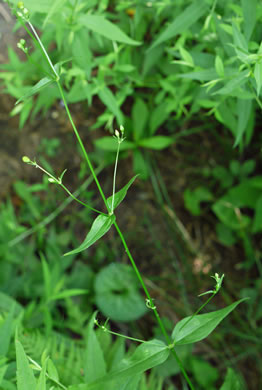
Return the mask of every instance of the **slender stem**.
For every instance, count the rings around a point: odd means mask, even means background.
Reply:
[[[75,199],[70,196],[69,196],[52,212],[40,222],[34,226],[35,227],[30,228],[14,238],[7,243],[9,247],[13,247],[14,246],[32,234],[36,232],[40,229],[44,227],[54,220],[54,219]],[[91,174],[86,181],[72,194],[76,197],[81,194],[82,191],[86,189],[90,185],[93,180],[93,176]],[[101,165],[97,168],[96,172],[97,176],[103,169],[105,165]]]
[[[114,211],[114,204],[115,194],[116,178],[117,169],[119,154],[121,141],[120,143],[118,138],[117,140],[117,150],[115,164],[113,178],[113,185],[112,198],[111,213],[115,212]]]
[[[68,117],[73,129],[79,144],[82,152],[87,162],[88,166],[95,181],[101,196],[104,202],[108,212],[110,212],[106,199],[100,184],[98,180],[91,162],[88,156],[80,136],[76,127],[74,123],[66,101],[63,90],[58,80],[57,84],[64,104]]]
[[[56,71],[49,56],[46,51],[34,27],[30,22],[31,21],[27,21],[37,40],[41,48],[43,53],[49,64],[55,76],[57,81],[59,80],[59,76]]]
[[[68,193],[70,197],[80,204],[89,209],[97,213],[102,215],[106,216],[108,215],[88,205],[80,200],[75,196],[61,183],[59,185]]]
[[[51,174],[46,170],[35,162],[34,165],[37,169],[38,168],[51,178],[54,182],[55,183],[61,186],[74,200],[82,205],[87,208],[99,214],[106,215],[100,211],[88,205],[80,200],[69,191],[66,186],[63,185],[56,177]]]
[[[204,304],[202,304],[198,310],[191,316],[188,319],[183,325],[180,329],[180,331],[197,315],[213,298],[216,294],[216,292],[213,292],[213,293]]]
[[[191,382],[178,356],[173,347],[172,342],[168,334],[160,317],[147,288],[132,256],[127,245],[123,235],[121,231],[116,222],[114,224],[117,231],[120,237],[137,277],[140,282],[147,297],[150,307],[153,311],[162,332],[166,340],[167,344],[171,346],[171,352],[176,360],[180,368],[182,373],[186,380],[191,390],[194,390],[194,387]],[[68,117],[73,129],[83,154],[86,160],[92,175],[95,181],[101,196],[104,202],[108,212],[110,215],[110,210],[106,199],[103,191],[96,175],[92,164],[89,158],[82,141],[77,129],[72,118],[67,102],[65,98],[63,90],[59,81],[59,77],[56,72],[52,63],[35,30],[29,21],[28,22],[40,45],[42,50],[50,65],[56,77],[57,85],[67,113]]]
[[[124,237],[117,223],[118,222],[114,222],[114,225],[119,235],[124,247],[128,257],[132,265],[138,279],[147,297],[150,304],[150,306],[153,311],[160,328],[165,338],[168,345],[172,345],[172,341],[169,336],[161,319],[155,305],[154,304],[149,292],[137,267],[135,262],[128,247]],[[172,346],[171,350],[171,354],[172,353],[180,368],[182,373],[186,380],[191,390],[194,390],[194,387],[189,378],[176,352]]]

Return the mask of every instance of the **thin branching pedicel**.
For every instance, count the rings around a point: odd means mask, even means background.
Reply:
[[[115,135],[114,137],[117,141],[117,150],[115,163],[113,179],[113,186],[112,199],[111,210],[110,215],[114,213],[114,204],[115,194],[116,178],[117,168],[119,155],[120,147],[121,144],[124,140],[124,128],[121,124],[120,129],[120,131],[116,130],[115,131]]]

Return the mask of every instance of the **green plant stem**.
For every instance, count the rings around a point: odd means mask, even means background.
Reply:
[[[56,71],[54,66],[53,65],[52,61],[51,61],[49,56],[46,51],[34,27],[30,22],[31,21],[27,21],[27,22],[29,25],[39,44],[44,55],[48,62],[51,69],[55,76],[57,81],[59,80],[59,76]]]
[[[92,164],[89,158],[82,141],[71,115],[67,102],[65,98],[63,90],[59,81],[59,77],[56,72],[53,65],[36,32],[30,22],[28,22],[39,43],[44,55],[47,59],[56,78],[56,82],[62,99],[70,122],[74,131],[76,137],[80,146],[82,152],[86,160],[91,173],[97,186],[101,196],[104,202],[108,212],[110,215],[110,209],[109,207],[103,191],[97,177]],[[147,297],[161,330],[165,338],[168,345],[172,345],[172,342],[168,334],[160,317],[147,288],[131,254],[121,231],[116,222],[114,224],[123,244],[137,277],[141,284]],[[173,347],[172,346],[171,351],[180,368],[182,373],[188,384],[191,390],[195,390],[193,385],[190,380],[178,356]]]
[[[100,211],[88,205],[80,200],[69,191],[66,186],[65,186],[55,177],[42,167],[40,166],[39,166],[35,161],[34,166],[42,171],[51,178],[54,182],[55,183],[61,186],[75,201],[87,208],[99,214],[106,215]]]
[[[216,294],[216,292],[213,292],[213,293],[204,304],[202,304],[198,310],[191,316],[188,319],[183,325],[180,329],[180,331],[197,315],[213,298]]]
[[[110,212],[106,199],[95,172],[91,162],[88,156],[80,136],[73,121],[68,105],[65,98],[63,90],[59,81],[57,81],[57,85],[58,87],[63,101],[68,117],[73,129],[79,144],[82,152],[87,162],[88,166],[95,181],[101,196],[104,202],[107,209],[108,213]]]
[[[121,144],[117,138],[118,145],[117,143],[117,151],[116,155],[114,171],[113,178],[113,182],[112,199],[111,212],[113,215],[114,209],[114,204],[115,194],[116,178],[117,169],[119,154],[120,148],[120,144]]]
[[[168,345],[172,345],[172,341],[169,336],[155,306],[149,292],[139,271],[134,260],[128,247],[124,237],[117,223],[118,222],[114,222],[114,225],[119,235],[124,247],[128,257],[132,265],[138,279],[150,303],[151,308],[153,311],[160,328],[162,333],[164,336]],[[182,373],[186,380],[191,390],[194,390],[194,387],[191,382],[176,352],[173,347],[172,349],[171,347],[171,353],[172,353],[180,368]]]
[[[53,220],[75,199],[70,196],[69,196],[51,213],[40,222],[33,227],[29,229],[28,229],[8,242],[7,244],[10,248],[14,246],[25,239],[26,238],[35,233],[42,228],[43,228],[53,221]],[[93,180],[93,176],[91,174],[86,181],[72,194],[76,197],[80,195],[82,191],[86,190]],[[103,170],[104,166],[105,165],[100,165],[96,170],[97,175]]]

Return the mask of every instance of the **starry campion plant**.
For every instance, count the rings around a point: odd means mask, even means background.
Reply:
[[[204,314],[198,314],[219,291],[221,287],[224,275],[220,276],[216,273],[213,277],[216,283],[214,289],[199,295],[211,294],[208,300],[191,316],[184,318],[175,325],[171,336],[167,331],[141,274],[129,249],[123,233],[117,222],[115,210],[124,199],[129,188],[137,177],[135,176],[121,189],[116,192],[116,182],[118,159],[121,145],[124,140],[124,129],[122,125],[115,133],[114,137],[117,144],[117,148],[113,178],[112,195],[106,198],[91,161],[76,127],[71,115],[60,78],[63,63],[53,64],[36,30],[30,21],[30,12],[20,1],[15,8],[8,2],[18,19],[42,53],[48,67],[48,73],[22,97],[18,100],[16,104],[27,99],[52,84],[57,86],[69,120],[80,147],[83,157],[87,164],[95,182],[99,193],[104,203],[106,211],[102,212],[83,202],[73,195],[63,183],[63,178],[66,170],[57,178],[27,156],[23,156],[23,162],[41,170],[47,176],[50,183],[60,186],[76,201],[98,215],[94,220],[86,237],[80,246],[66,253],[65,256],[79,253],[87,249],[106,234],[113,226],[121,240],[124,249],[129,259],[135,273],[144,291],[145,297],[145,304],[152,312],[165,339],[165,342],[158,340],[146,341],[128,337],[139,344],[131,358],[125,362],[124,367],[110,371],[87,385],[82,384],[71,386],[72,390],[98,389],[101,384],[109,383],[115,380],[129,378],[141,374],[147,370],[163,363],[171,354],[174,358],[190,389],[195,390],[194,386],[176,351],[176,346],[195,343],[207,337],[216,327],[243,299],[237,301],[222,309]],[[122,337],[127,337],[109,330],[107,323],[100,325],[94,314],[92,322],[104,331]],[[19,41],[18,46],[26,55],[30,56],[29,50],[24,39]],[[26,381],[25,373],[18,369],[19,376],[18,385],[18,390],[24,389],[21,383]],[[22,344],[18,344],[17,350],[18,368],[21,361],[21,356],[23,356]],[[37,367],[40,372],[39,383],[45,383],[45,368]],[[28,382],[27,390],[34,390]],[[30,381],[34,383],[33,377],[28,374]],[[33,361],[33,365],[38,364]]]

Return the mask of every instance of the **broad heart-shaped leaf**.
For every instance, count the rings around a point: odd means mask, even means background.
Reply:
[[[112,225],[115,221],[115,216],[113,215],[99,215],[95,220],[92,225],[90,230],[82,244],[77,248],[71,251],[64,254],[64,256],[69,255],[75,254],[85,250],[93,244],[99,239],[107,233]]]
[[[15,340],[16,347],[16,351],[17,373],[17,390],[35,390],[37,386],[33,371],[29,364],[29,362],[22,345],[19,340]]]
[[[149,310],[146,306],[145,301],[139,290],[139,283],[131,266],[125,264],[111,263],[100,271],[96,276],[94,285],[95,293],[95,303],[104,316],[116,321],[120,321],[127,322],[136,320],[145,314]]]
[[[130,357],[123,359],[115,369],[103,377],[89,384],[82,384],[70,386],[68,390],[97,390],[106,389],[105,383],[113,381],[120,381],[126,378],[131,378],[136,375],[138,375],[164,362],[168,357],[170,353],[170,349],[160,340],[154,340],[147,342],[143,343],[137,347],[134,353]]]
[[[208,6],[206,2],[202,0],[198,0],[197,2],[194,2],[189,6],[179,15],[177,17],[158,37],[149,49],[149,50],[153,48],[180,33],[186,30],[192,26],[200,17],[206,13]]]
[[[44,88],[49,85],[53,83],[54,83],[54,79],[48,77],[44,77],[46,78],[43,78],[36,84],[24,95],[15,103],[16,105],[22,101],[23,101],[37,93]]]
[[[237,305],[249,298],[243,298],[228,306],[220,310],[215,311],[210,313],[197,315],[194,317],[187,323],[190,317],[187,317],[177,323],[172,333],[172,338],[175,345],[191,344],[199,341],[207,337],[227,315],[237,307]]]
[[[140,175],[135,175],[122,189],[115,193],[114,199],[113,210],[115,210],[125,197],[129,188],[133,183],[137,177]],[[112,210],[112,196],[111,196],[107,198],[107,202],[110,209]]]
[[[130,38],[117,26],[100,15],[83,15],[78,19],[78,23],[79,23],[91,30],[111,40],[131,45],[140,45],[141,43]]]

